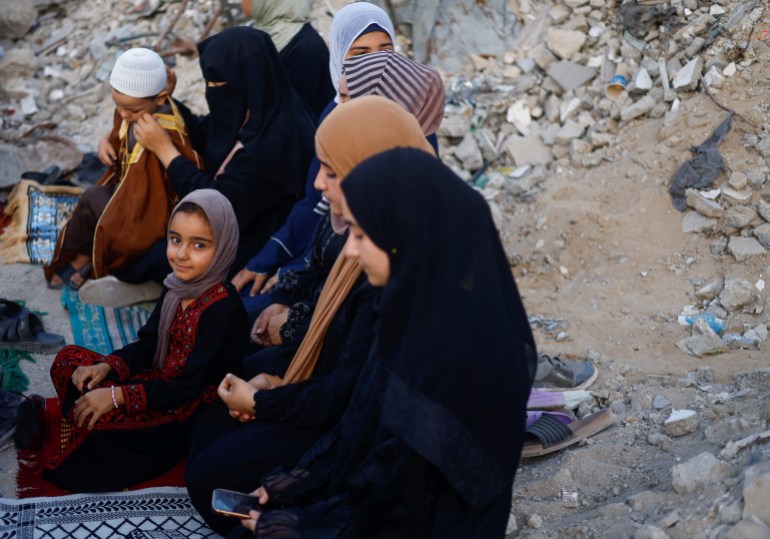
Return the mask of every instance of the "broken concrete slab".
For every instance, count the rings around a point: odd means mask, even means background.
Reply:
[[[595,77],[597,73],[596,70],[586,66],[565,60],[551,64],[546,73],[552,78],[566,91],[570,91],[581,86]]]

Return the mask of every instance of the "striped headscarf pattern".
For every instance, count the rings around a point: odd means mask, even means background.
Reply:
[[[348,58],[343,63],[343,77],[350,99],[366,95],[380,95],[398,103],[415,116],[426,136],[436,132],[444,117],[444,87],[440,74],[432,68],[415,62],[392,51],[383,51]]]

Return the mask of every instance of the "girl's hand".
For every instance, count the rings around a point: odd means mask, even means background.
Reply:
[[[219,386],[217,391],[219,396],[227,406],[229,408],[231,417],[237,418],[241,421],[247,421],[254,418],[254,401],[253,396],[255,392],[255,388],[249,383],[234,375],[228,373]]]
[[[72,382],[79,391],[83,393],[96,387],[105,379],[112,369],[110,365],[106,363],[100,363],[90,366],[81,366],[76,368],[72,376]]]
[[[104,165],[111,166],[117,158],[117,154],[112,146],[109,141],[109,133],[100,139],[98,146],[98,153],[97,153],[99,161]]]
[[[111,392],[111,388],[99,388],[83,395],[76,401],[74,409],[74,418],[78,427],[82,427],[84,423],[88,420],[87,428],[91,430],[97,422],[100,417],[114,408]]]
[[[277,316],[284,320],[277,327],[279,333],[281,325],[284,323],[288,316],[289,306],[275,303],[269,306],[262,311],[255,321],[251,333],[251,340],[264,347],[268,347],[276,344],[280,344],[280,335],[277,335],[277,342],[272,342],[269,330],[272,319]]]
[[[167,131],[161,128],[153,116],[148,113],[144,113],[134,124],[134,133],[138,142],[148,150],[153,153],[158,157],[166,168],[174,158],[180,155],[179,151],[175,147]]]
[[[241,525],[253,532],[256,530],[256,525],[262,513],[252,509],[249,513],[250,519],[241,519]],[[269,498],[267,491],[262,487],[260,487],[251,493],[252,496],[257,496],[261,504],[265,506],[268,502]]]

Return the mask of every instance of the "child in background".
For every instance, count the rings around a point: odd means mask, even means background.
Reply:
[[[139,332],[139,340],[106,356],[78,346],[67,346],[58,353],[51,369],[51,377],[61,404],[63,417],[71,424],[71,431],[60,454],[46,463],[45,478],[65,489],[78,492],[118,491],[161,474],[187,454],[189,435],[199,405],[215,400],[217,385],[230,369],[240,370],[240,363],[248,338],[246,315],[240,298],[226,278],[234,259],[238,242],[238,227],[230,202],[217,191],[203,188],[185,197],[174,210],[168,225],[167,256],[173,270],[164,281],[165,291],[147,323]]]
[[[153,114],[185,158],[202,167],[201,161],[191,146],[184,123],[167,92],[167,72],[161,56],[149,49],[133,48],[118,56],[110,78],[112,97],[116,105],[112,132],[99,142],[99,156],[101,161],[111,166],[95,185],[86,189],[66,226],[60,234],[52,260],[44,269],[49,288],[57,289],[68,286],[76,290],[91,276],[100,277],[118,272],[136,262],[154,243],[163,238],[170,213],[176,201],[176,194],[168,179],[165,168],[154,154],[145,150],[134,138],[134,123],[143,113]]]

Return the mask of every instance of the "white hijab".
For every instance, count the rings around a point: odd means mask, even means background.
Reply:
[[[390,38],[395,42],[395,32],[392,22],[384,10],[377,6],[366,2],[355,2],[344,7],[335,14],[332,21],[329,40],[330,58],[329,62],[331,79],[337,93],[334,101],[339,102],[339,81],[342,71],[342,64],[345,56],[353,43],[362,33],[368,27],[372,24],[376,24],[389,34]]]

